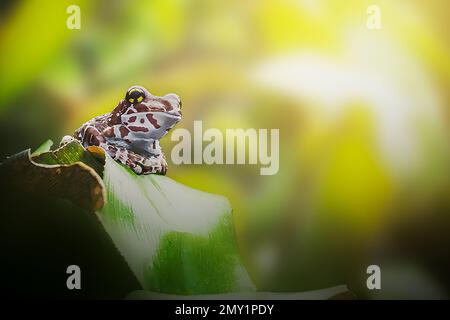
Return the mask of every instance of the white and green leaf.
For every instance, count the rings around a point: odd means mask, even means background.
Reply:
[[[156,175],[137,176],[128,169],[106,156],[104,173],[103,177],[107,192],[107,200],[105,206],[97,212],[98,217],[142,285],[144,289],[165,293],[184,294],[217,293],[254,290],[254,286],[241,262],[232,221],[231,206],[226,198],[196,190],[176,182],[168,177]]]

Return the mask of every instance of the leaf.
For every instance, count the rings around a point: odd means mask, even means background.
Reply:
[[[53,151],[47,151],[52,143],[47,141],[34,152],[35,157],[31,157],[29,149],[9,158],[0,165],[0,175],[28,192],[65,198],[83,208],[95,213],[144,290],[136,291],[129,294],[128,298],[135,299],[233,299],[304,299],[353,298],[352,294],[343,286],[302,293],[285,293],[257,292],[242,262],[235,234],[231,206],[226,198],[190,188],[167,177],[158,175],[137,176],[128,168],[119,164],[98,148],[84,149],[77,140]]]
[[[103,172],[102,164],[97,161],[98,158],[85,150],[81,144],[77,141],[72,141],[66,145],[53,151],[40,153],[34,156],[33,159],[34,162],[46,165],[69,165],[74,164],[78,162],[85,164],[91,168],[95,170],[95,172],[101,176]],[[36,154],[36,151],[33,153]]]
[[[326,299],[341,300],[349,300],[355,298],[354,294],[348,290],[347,286],[343,285],[325,289],[300,292],[240,292],[220,294],[200,295],[191,296],[163,294],[154,292],[144,291],[145,290],[134,291],[127,295],[127,299],[142,300],[322,300]]]
[[[104,181],[107,192],[107,203],[97,213],[101,222],[131,267],[144,289],[160,292],[179,294],[198,294],[243,291],[253,291],[254,287],[241,261],[233,227],[231,209],[227,199],[223,197],[199,191],[178,183],[168,177],[156,175],[137,176],[130,170],[118,164],[106,155],[104,174]]]
[[[131,291],[141,288],[130,268],[93,212],[99,200],[103,200],[105,196],[98,198],[94,191],[96,187],[103,191],[102,181],[96,172],[83,163],[67,165],[47,165],[33,162],[27,150],[0,164],[0,201],[1,205],[0,222],[0,242],[2,246],[0,261],[0,274],[2,274],[2,287],[7,289],[9,296],[24,298],[58,298],[121,299]],[[80,265],[82,272],[88,271],[82,277],[82,290],[67,290],[65,283],[65,271],[70,264]],[[55,174],[59,169],[61,174]]]
[[[42,153],[35,157],[31,157],[30,150],[26,150],[20,153],[10,157],[0,165],[0,175],[4,181],[8,181],[20,189],[24,191],[45,196],[53,196],[67,199],[82,208],[93,211],[103,206],[105,197],[103,182],[100,177],[90,165],[100,167],[100,165],[94,163],[95,160],[89,158],[89,155],[78,142],[74,142],[53,152],[48,152]]]
[[[33,157],[45,152],[49,152],[50,151],[52,146],[53,146],[53,141],[49,139],[50,140],[47,140],[38,147],[31,155]]]
[[[132,171],[116,162],[97,148],[84,149],[77,140],[53,151],[47,151],[51,143],[47,141],[34,152],[35,156],[31,158],[29,149],[10,158],[0,166],[2,174],[22,188],[31,192],[68,199],[83,208],[96,213],[101,223],[145,290],[177,294],[197,294],[251,291],[255,289],[242,263],[235,236],[230,204],[226,198],[193,189],[176,182],[167,177],[155,175],[137,176]]]

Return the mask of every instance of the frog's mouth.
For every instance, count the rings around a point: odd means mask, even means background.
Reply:
[[[170,117],[181,118],[182,114],[180,109],[176,110],[169,110],[169,111],[163,108],[159,107],[149,107],[147,111],[145,111],[134,113],[137,114],[158,113],[162,113]]]
[[[156,113],[160,114],[162,113],[168,116],[168,117],[181,118],[181,111],[180,109],[176,109],[168,110],[162,107],[154,106],[149,106],[148,105],[147,110],[140,110],[137,112],[132,113],[135,115],[141,114]]]

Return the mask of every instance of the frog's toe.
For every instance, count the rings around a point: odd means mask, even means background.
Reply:
[[[142,163],[142,170],[143,168],[142,174],[148,174],[155,173],[156,164],[149,159],[145,159]]]
[[[61,140],[59,146],[60,147],[61,147],[68,144],[69,143],[75,140],[75,138],[74,137],[69,135],[65,135]]]
[[[143,170],[141,166],[138,162],[134,161],[133,161],[130,159],[126,159],[124,164],[130,168],[134,173],[138,174],[142,174]]]
[[[155,174],[159,173],[158,168],[154,166],[149,166],[151,167],[145,167],[142,173],[142,174],[146,175],[149,174]]]
[[[161,159],[155,158],[150,159],[146,159],[146,164],[143,165],[143,170],[142,174],[160,174],[165,175],[167,171],[167,164],[164,163],[159,160]]]
[[[143,174],[143,168],[139,165],[137,165],[133,163],[134,164],[129,166],[133,171],[134,173],[139,174],[137,175]]]

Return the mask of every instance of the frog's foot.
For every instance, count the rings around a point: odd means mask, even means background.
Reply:
[[[152,173],[165,175],[167,168],[167,163],[164,158],[163,154],[153,157],[145,157],[127,149],[103,144],[100,146],[115,160],[129,167],[134,172],[139,175],[144,174],[148,174]]]
[[[60,147],[62,147],[66,145],[75,140],[76,140],[73,136],[67,135],[65,135],[61,140],[59,146]]]
[[[161,153],[157,156],[145,158],[144,157],[144,161],[141,163],[143,170],[142,174],[156,174],[165,175],[167,171],[168,166],[165,158],[163,153]]]

